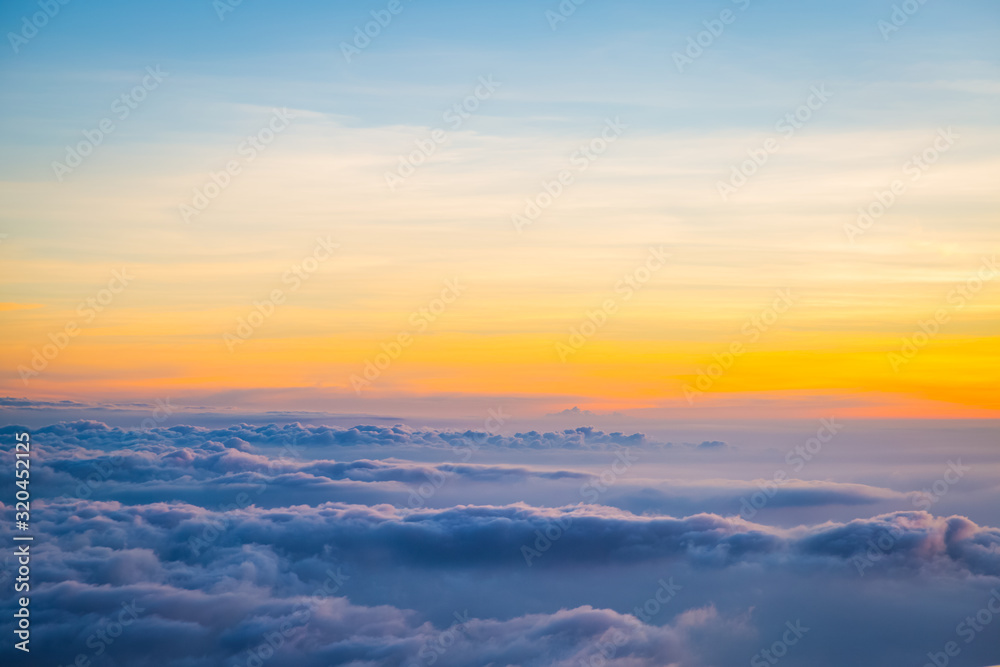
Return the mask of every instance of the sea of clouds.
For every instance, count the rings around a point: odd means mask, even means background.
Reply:
[[[829,478],[824,469],[780,481],[746,474],[748,454],[715,440],[676,446],[638,434],[608,433],[591,428],[509,434],[375,426],[236,425],[226,428],[177,426],[130,430],[81,420],[32,430],[33,547],[31,604],[33,664],[185,667],[374,665],[700,667],[712,665],[926,665],[944,655],[952,666],[1000,663],[1000,621],[990,607],[1000,605],[1000,529],[948,512],[913,478],[867,469],[866,480]],[[948,478],[947,495],[995,504],[996,492],[967,465]],[[16,607],[8,561],[0,590],[0,609],[8,618]],[[13,656],[13,638],[4,637],[0,655]],[[0,435],[7,442],[23,427],[5,426]],[[11,448],[3,448],[3,467],[13,469]]]

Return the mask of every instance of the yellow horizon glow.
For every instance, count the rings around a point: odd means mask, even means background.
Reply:
[[[452,146],[393,194],[386,189],[382,172],[421,128],[346,129],[319,114],[306,115],[191,224],[182,223],[176,209],[206,175],[175,167],[174,156],[203,147],[163,147],[163,164],[106,161],[62,184],[0,183],[16,232],[4,240],[0,280],[9,295],[0,308],[0,354],[8,371],[0,386],[5,395],[54,398],[172,395],[316,389],[351,407],[429,396],[525,396],[537,401],[540,410],[576,404],[626,410],[697,409],[702,405],[753,415],[758,396],[785,397],[785,409],[797,411],[800,398],[853,396],[859,414],[1000,415],[995,370],[1000,353],[1000,280],[991,278],[958,302],[953,293],[991,261],[997,247],[995,178],[1000,134],[990,128],[962,128],[973,140],[960,142],[878,223],[852,243],[844,231],[877,189],[898,176],[901,160],[934,136],[915,131],[819,133],[803,136],[730,202],[719,201],[714,182],[739,155],[731,135],[627,135],[519,235],[510,220],[566,160],[566,147],[551,139],[457,133]],[[414,340],[358,397],[350,380],[404,331]],[[277,289],[284,299],[247,340],[228,349],[224,337]],[[896,370],[889,357],[942,309],[946,318],[931,341]],[[615,312],[563,363],[558,349],[610,299]],[[690,404],[684,394],[737,341],[747,350]],[[18,374],[71,323],[78,327],[69,344],[24,384]],[[420,332],[412,322],[456,278],[463,293]],[[751,340],[745,328],[769,309],[785,288],[795,303]],[[328,237],[339,248],[298,284],[288,277]],[[623,276],[634,276],[658,248],[670,257],[632,291],[622,288]],[[115,270],[134,276],[126,289],[110,294]],[[464,159],[479,155],[485,162],[477,172],[463,168]],[[781,400],[759,414],[781,414]],[[98,311],[87,299],[111,299]],[[858,150],[872,159],[858,169]],[[961,225],[950,223],[961,206]]]

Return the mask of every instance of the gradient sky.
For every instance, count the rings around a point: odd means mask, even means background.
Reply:
[[[1000,384],[1000,229],[1000,6],[993,0],[877,0],[837,2],[540,0],[495,2],[202,0],[161,3],[12,0],[0,10],[0,443],[30,429],[32,518],[23,525],[11,492],[0,498],[0,542],[31,528],[32,665],[104,664],[143,667],[521,665],[525,667],[713,667],[762,663],[784,645],[784,666],[940,665],[976,667],[998,663],[1000,583]],[[0,563],[0,617],[14,618],[13,558]],[[98,652],[92,643],[130,603],[138,618]],[[14,490],[15,450],[0,446],[1,487]],[[785,639],[792,623],[810,628],[801,643]],[[0,664],[14,664],[14,648],[0,640]],[[965,618],[990,613],[970,639]],[[453,629],[452,647],[427,657]],[[683,588],[661,601],[669,580]]]
[[[996,417],[1000,279],[958,299],[954,291],[996,257],[1000,169],[1000,7],[985,0],[929,1],[885,40],[878,26],[894,12],[892,2],[586,2],[553,30],[546,15],[558,2],[409,2],[350,63],[340,46],[388,3],[244,2],[222,16],[207,0],[156,6],[123,2],[69,3],[26,43],[0,48],[0,193],[1,393],[38,399],[150,400],[169,396],[177,405],[411,415],[471,415],[501,400],[530,416],[571,408],[652,417],[820,417],[831,403],[853,417]],[[186,222],[179,209],[232,159],[243,169],[205,210]],[[433,155],[392,192],[384,176],[439,127],[448,131]],[[51,166],[108,117],[115,129],[60,183]],[[277,288],[286,298],[248,339],[228,350],[224,336]],[[520,234],[511,220],[564,169],[573,182]],[[725,9],[735,18],[682,73],[672,57]],[[780,148],[725,202],[717,184],[770,139]],[[913,359],[895,369],[889,355],[940,309],[948,319]],[[358,394],[350,383],[400,332],[413,334],[412,343]],[[898,178],[906,187],[886,213],[852,241],[845,228]],[[609,298],[618,308],[565,363],[557,348]],[[240,143],[266,126],[277,108],[295,117],[251,162],[238,151]],[[744,343],[745,354],[690,402],[684,393],[732,343]],[[19,372],[69,322],[81,331],[25,383]],[[296,289],[282,277],[327,238],[339,247]],[[500,84],[456,130],[443,114],[477,90],[481,76]],[[651,247],[671,256],[627,301],[616,286],[648,259]],[[167,75],[120,121],[114,102],[157,67]],[[815,87],[830,94],[791,137],[775,123],[807,101]],[[583,171],[573,158],[614,119],[625,128]],[[915,181],[907,163],[949,129],[957,137]],[[90,321],[85,307],[122,268],[134,278]],[[38,6],[18,0],[0,9],[3,32],[17,31]],[[412,314],[431,307],[450,279],[463,291],[433,322]],[[795,303],[764,331],[750,322],[765,315],[780,290],[790,290]]]

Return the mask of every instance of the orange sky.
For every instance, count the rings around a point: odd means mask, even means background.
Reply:
[[[627,132],[520,232],[510,221],[571,158],[574,141],[511,133],[499,144],[488,132],[455,134],[453,152],[390,194],[382,177],[386,163],[420,128],[349,128],[325,114],[296,109],[297,120],[192,223],[182,221],[177,205],[206,178],[200,167],[178,167],[179,156],[211,147],[165,144],[155,147],[160,159],[135,163],[111,153],[88,172],[63,183],[1,182],[7,236],[1,244],[3,394],[42,400],[150,400],[165,396],[194,405],[295,409],[402,414],[420,397],[519,397],[539,415],[577,405],[599,411],[713,411],[713,415],[788,416],[848,397],[858,416],[1000,416],[996,371],[1000,354],[995,177],[1000,136],[990,128],[962,127],[962,139],[860,237],[845,233],[881,186],[897,177],[907,154],[936,140],[936,128],[871,131],[824,129],[797,138],[785,161],[776,160],[728,202],[714,191],[719,165],[731,164],[749,138],[723,133]],[[439,403],[442,412],[467,410],[448,400]]]

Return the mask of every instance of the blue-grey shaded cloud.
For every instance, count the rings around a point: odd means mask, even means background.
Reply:
[[[697,481],[615,478],[615,485],[600,494],[583,492],[588,488],[604,488],[599,473],[578,470],[533,468],[528,466],[455,463],[420,463],[396,458],[343,460],[306,458],[330,453],[345,454],[342,448],[325,448],[313,453],[297,444],[274,445],[256,444],[227,432],[221,441],[186,435],[187,429],[162,429],[154,437],[111,429],[97,423],[75,422],[54,439],[52,431],[37,434],[46,443],[36,462],[36,474],[44,478],[55,495],[133,503],[180,501],[213,508],[239,494],[249,495],[254,505],[274,506],[336,502],[441,507],[461,496],[487,498],[486,504],[508,504],[529,498],[535,504],[562,505],[598,496],[598,502],[640,514],[689,514],[707,511],[728,515],[741,510],[741,500],[762,495],[759,484],[729,479]],[[911,498],[907,494],[865,485],[792,480],[768,488],[765,498],[770,508],[811,507],[826,505],[860,506],[895,502],[898,506]],[[128,433],[128,440],[116,443],[114,438]],[[170,440],[162,437],[164,432],[179,436]],[[97,436],[99,445],[94,446],[90,439]]]
[[[712,607],[687,616],[673,626],[651,627],[628,615],[587,606],[545,614],[531,614],[505,620],[475,618],[458,609],[452,625],[437,627],[421,619],[418,613],[386,606],[369,607],[354,605],[342,597],[322,593],[270,599],[255,587],[212,592],[138,583],[111,588],[65,581],[35,594],[39,613],[33,659],[47,665],[70,664],[80,655],[107,665],[153,665],[175,667],[264,664],[286,666],[324,667],[334,665],[438,665],[458,667],[473,665],[576,666],[597,657],[597,663],[625,667],[700,663],[686,644],[693,630],[725,625]]]
[[[642,432],[628,435],[619,432],[607,433],[591,427],[581,427],[550,432],[528,431],[507,436],[480,431],[448,431],[428,429],[420,430],[401,425],[390,426],[357,426],[350,428],[293,424],[256,426],[241,424],[222,429],[183,425],[136,430],[108,426],[100,422],[82,420],[56,424],[35,430],[41,436],[57,437],[62,445],[84,445],[107,448],[150,443],[171,443],[177,446],[192,446],[211,441],[222,442],[235,438],[257,446],[280,447],[288,445],[300,447],[405,446],[463,450],[471,446],[520,450],[564,449],[599,450],[621,447],[663,447],[667,445],[650,440]],[[25,429],[19,426],[0,427],[0,435]]]
[[[925,512],[900,512],[844,523],[780,530],[735,518],[706,514],[683,517],[642,517],[608,507],[582,505],[568,508],[539,508],[521,504],[510,506],[460,506],[438,510],[407,510],[385,505],[373,506],[332,503],[271,509],[249,507],[220,512],[183,504],[155,504],[134,506],[88,501],[63,501],[46,504],[40,527],[59,546],[116,548],[123,544],[142,544],[160,557],[195,562],[218,550],[238,549],[247,544],[265,545],[291,560],[332,549],[337,557],[349,562],[434,568],[514,568],[530,566],[558,568],[597,564],[679,560],[701,567],[730,567],[751,562],[775,568],[835,567],[850,571],[875,548],[877,557],[895,571],[924,569],[1000,577],[1000,530],[979,526],[964,517],[935,517]]]
[[[824,632],[836,634],[836,613],[825,608],[845,584],[872,584],[866,621],[877,626],[885,609],[907,609],[899,622],[923,629],[958,623],[971,598],[967,593],[942,607],[940,591],[1000,585],[1000,531],[964,518],[913,511],[780,528],[735,517],[739,498],[762,490],[754,480],[642,478],[639,467],[615,481],[591,504],[580,503],[578,490],[603,479],[592,471],[524,464],[545,449],[628,451],[647,446],[640,437],[581,430],[509,436],[493,449],[522,464],[439,463],[373,455],[355,456],[352,442],[372,440],[408,452],[454,452],[453,443],[468,444],[472,436],[404,427],[341,429],[283,426],[212,429],[184,426],[125,431],[95,422],[71,422],[34,431],[34,543],[32,600],[40,664],[66,665],[104,645],[103,665],[252,665],[254,652],[264,646],[267,665],[490,665],[581,665],[705,667],[746,661],[791,614],[828,619]],[[861,484],[788,480],[768,494],[768,507],[811,508],[909,501],[909,494]],[[681,573],[689,594],[655,618],[646,618],[638,607],[666,573]],[[112,645],[98,638],[132,601],[143,610]],[[836,650],[817,638],[816,649],[802,648],[811,666],[834,667]],[[816,599],[785,606],[790,578],[810,583]],[[437,490],[425,507],[407,506],[412,489],[429,485]],[[448,635],[451,615],[475,607],[454,636]],[[11,613],[14,603],[9,585],[0,592],[0,613]],[[882,598],[885,590],[897,590],[906,603]],[[711,451],[706,458],[714,467],[726,459]],[[623,589],[641,584],[636,601]],[[529,502],[484,501],[525,496]],[[678,514],[667,511],[680,505],[694,510]],[[12,454],[0,453],[8,469]]]

